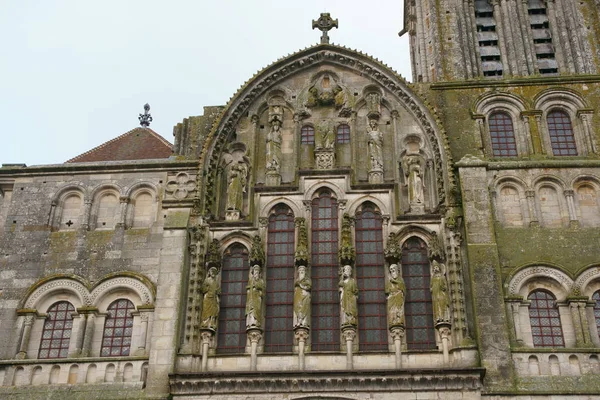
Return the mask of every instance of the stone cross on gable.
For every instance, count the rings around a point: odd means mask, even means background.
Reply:
[[[331,18],[329,13],[321,13],[319,19],[312,21],[312,27],[313,29],[317,28],[322,31],[321,44],[329,44],[329,40],[328,31],[335,27],[338,28],[338,21],[336,18],[335,20]]]
[[[144,106],[144,114],[139,114],[138,118],[140,122],[140,125],[147,128],[153,120],[151,114],[149,113],[150,107],[150,106],[147,102]]]

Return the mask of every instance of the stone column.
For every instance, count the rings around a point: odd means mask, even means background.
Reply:
[[[54,222],[56,212],[57,204],[57,203],[54,199],[51,203],[51,207],[48,221],[48,225],[51,229],[52,231],[55,227],[54,226],[55,220]]]
[[[586,143],[589,152],[598,153],[595,137],[593,130],[591,126],[591,121],[590,121],[592,117],[593,111],[585,109],[587,110],[578,110],[577,117],[581,119],[584,133],[584,139]]]
[[[525,192],[527,200],[528,210],[529,210],[530,226],[535,226],[539,225],[539,218],[537,213],[537,209],[535,203],[535,191],[533,190],[526,190]]]
[[[130,201],[130,198],[126,196],[120,196],[119,201],[120,199],[120,208],[119,221],[117,222],[117,226],[119,226],[123,228],[123,229],[127,228],[127,223],[126,219],[127,215],[127,207]]]
[[[83,218],[81,226],[83,230],[89,230],[90,228],[91,209],[92,207],[92,200],[88,199],[87,198],[84,202],[84,211]]]
[[[518,346],[523,346],[524,342],[522,336],[522,330],[520,318],[520,310],[522,303],[523,298],[517,297],[512,297],[506,299],[508,310],[512,320],[514,330],[513,332],[515,340]]]
[[[296,340],[298,341],[298,367],[301,371],[305,369],[305,349],[306,343],[308,339],[309,331],[307,328],[299,327],[294,330]]]
[[[85,334],[86,330],[87,320],[87,315],[85,311],[78,310],[79,315],[78,316],[79,322],[77,332],[77,336],[76,347],[75,351],[73,355],[76,356],[81,356],[83,351]]]
[[[96,313],[95,311],[88,311],[87,315],[87,319],[82,347],[82,351],[81,354],[83,357],[87,357],[91,355],[92,347],[93,333],[94,333]]]
[[[528,149],[527,148],[528,155],[534,153],[535,151],[533,144],[530,125],[529,116],[522,113],[521,116],[525,129],[524,135],[526,136]]]
[[[527,72],[531,75],[538,72],[537,61],[535,55],[535,49],[533,41],[533,35],[528,13],[528,0],[519,0],[516,5],[518,9],[519,19],[519,23],[523,40],[523,51],[525,52],[527,64]]]
[[[146,346],[148,330],[149,318],[149,314],[153,309],[144,310],[140,310],[140,307],[138,307],[139,312],[140,324],[140,330],[138,347],[135,354],[141,356],[146,355]]]
[[[578,226],[579,222],[577,218],[574,201],[574,191],[572,190],[564,190],[563,193],[566,199],[568,212],[569,214],[570,226]]]
[[[485,116],[479,114],[473,116],[477,124],[479,130],[480,136],[480,141],[477,145],[480,151],[480,155],[488,157],[493,157],[493,152],[490,138],[485,126]]]
[[[547,148],[546,146],[548,138],[547,134],[547,130],[544,129],[542,122],[542,113],[541,111],[534,113],[536,122],[538,136],[540,147],[540,153],[544,155],[547,153]]]
[[[257,356],[258,344],[262,337],[262,330],[256,328],[252,328],[247,330],[247,334],[251,344],[251,362],[250,371],[257,371]]]
[[[449,365],[449,344],[451,332],[451,327],[450,323],[446,322],[443,322],[436,324],[436,329],[437,329],[441,339],[442,345],[443,361],[445,366]]]
[[[405,328],[402,326],[396,326],[391,328],[390,329],[391,335],[394,342],[396,368],[400,369],[402,366],[402,340],[405,334]]]
[[[27,359],[27,348],[29,344],[33,322],[34,322],[37,311],[30,309],[32,310],[19,310],[19,314],[23,316],[23,324],[21,330],[21,339],[19,343],[18,351],[15,358],[18,359]]]
[[[347,327],[342,330],[342,334],[346,342],[347,369],[352,371],[353,367],[353,342],[356,336],[356,328],[352,327]]]
[[[201,371],[204,372],[208,371],[208,354],[210,346],[211,341],[215,334],[215,331],[211,329],[203,329],[200,334],[201,338],[202,346],[202,358]]]
[[[519,75],[521,71],[520,71],[516,47],[516,39],[513,34],[513,27],[519,22],[515,20],[516,15],[512,12],[511,1],[507,0],[500,0],[500,7],[502,11],[502,21],[503,25],[502,28],[504,32],[505,46],[508,52],[506,56],[510,64],[512,75]],[[498,27],[500,24],[497,25],[497,29]]]
[[[568,67],[565,58],[566,56],[564,51],[566,48],[563,43],[565,38],[561,38],[560,31],[556,16],[555,4],[554,0],[547,0],[547,10],[551,35],[555,44],[555,55],[560,73],[564,74],[568,72],[573,72]]]
[[[501,61],[503,65],[504,76],[509,75],[513,75],[515,71],[512,71],[511,66],[508,60],[508,49],[506,43],[506,37],[504,28],[503,17],[500,5],[500,0],[490,0],[493,7],[493,11],[494,17],[496,21],[496,28],[498,35],[499,44],[501,55]],[[509,73],[505,74],[507,70]]]
[[[568,297],[567,300],[572,319],[575,334],[576,344],[577,347],[594,347],[594,344],[591,338],[586,308],[587,308],[589,299],[586,297]]]

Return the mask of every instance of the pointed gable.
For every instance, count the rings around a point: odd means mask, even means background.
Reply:
[[[170,143],[161,136],[149,128],[137,127],[122,135],[90,150],[67,161],[67,163],[133,160],[153,159],[167,158],[172,155],[172,144]]]

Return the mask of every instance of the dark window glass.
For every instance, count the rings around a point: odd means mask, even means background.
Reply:
[[[339,316],[340,308],[338,288],[339,277],[338,270],[338,203],[329,192],[324,191],[312,201],[311,238],[312,263],[311,272],[313,288],[312,293],[312,316],[311,321],[312,351],[340,351],[340,323]]]
[[[62,301],[54,304],[47,310],[47,316],[44,325],[38,358],[42,359],[55,358],[67,358],[68,352],[73,322],[72,315],[75,311],[74,306],[68,302]]]
[[[222,273],[222,291],[220,307],[218,331],[218,344],[217,351],[220,353],[241,353],[245,352],[246,338],[245,309],[246,303],[246,287],[248,283],[249,263],[247,250],[242,244],[234,244],[225,251],[223,258]]]
[[[406,287],[405,311],[406,323],[406,339],[408,349],[436,349],[435,335],[433,323],[433,314],[432,299],[430,289],[430,266],[427,253],[427,246],[421,239],[414,237],[409,239],[404,243],[402,253],[402,272]]]
[[[380,213],[376,212],[372,205],[365,205],[356,216],[355,230],[356,250],[356,265],[357,283],[360,295],[358,299],[359,329],[359,336],[360,340],[359,347],[360,351],[388,351],[388,338],[386,316],[386,308],[382,228],[382,219]]]
[[[556,305],[555,297],[550,293],[543,290],[535,290],[527,297],[531,303],[529,307],[530,320],[534,347],[564,347],[564,341],[559,312]]]
[[[265,352],[291,352],[293,347],[293,322],[292,317],[293,311],[294,273],[295,231],[294,216],[291,210],[286,205],[278,205],[269,217],[268,234],[267,263],[265,341]]]
[[[598,291],[593,294],[592,299],[595,302],[594,307],[594,313],[597,330],[599,336],[600,338],[600,291]]]
[[[345,124],[340,124],[337,129],[337,133],[336,140],[338,144],[343,144],[350,143],[350,129],[349,125]]]
[[[133,317],[132,312],[136,310],[132,302],[126,299],[120,299],[115,301],[108,307],[105,322],[104,329],[101,352],[101,356],[128,356],[130,352],[133,323]]]
[[[511,117],[507,113],[501,112],[495,112],[489,118],[489,127],[492,149],[494,157],[517,157],[517,152],[513,125]]]
[[[552,150],[555,156],[577,156],[577,150],[573,131],[572,129],[571,120],[568,114],[563,111],[556,110],[549,113],[547,119],[548,127]]]
[[[314,145],[315,141],[315,134],[314,129],[312,126],[306,125],[301,128],[301,144],[305,144]]]

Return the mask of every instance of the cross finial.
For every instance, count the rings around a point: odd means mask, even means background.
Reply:
[[[140,125],[144,127],[148,127],[152,121],[153,120],[151,114],[149,113],[150,107],[150,106],[147,102],[144,106],[144,114],[139,114],[138,118],[140,122]]]
[[[338,28],[338,21],[336,18],[335,20],[331,18],[329,13],[321,13],[319,19],[312,21],[312,27],[313,29],[317,28],[322,31],[321,44],[329,44],[329,40],[328,31],[335,27]]]

